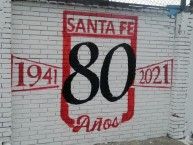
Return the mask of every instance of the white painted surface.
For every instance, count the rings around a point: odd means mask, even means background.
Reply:
[[[186,109],[188,124],[188,133],[189,133],[193,134],[193,35],[192,33],[191,41],[192,41],[191,45],[190,60],[189,75],[188,93],[187,96],[187,105],[186,103],[187,111]],[[192,22],[193,24],[193,19]]]
[[[177,35],[174,34],[175,23],[175,19],[168,17],[164,11],[146,9],[142,12],[89,7],[79,6],[60,5],[25,2],[13,2],[12,11],[13,16],[12,21],[12,35],[10,30],[11,4],[5,4],[2,12],[5,15],[0,19],[2,24],[5,16],[6,25],[0,25],[5,29],[0,29],[1,35],[1,53],[0,58],[1,72],[1,95],[2,101],[0,110],[2,115],[0,119],[0,141],[9,143],[10,139],[11,131],[13,131],[12,138],[13,145],[38,144],[54,145],[71,144],[80,144],[89,145],[100,142],[106,142],[132,140],[138,140],[162,136],[164,136],[169,132],[173,138],[180,138],[184,137],[185,125],[186,123],[184,119],[186,114],[189,125],[189,133],[193,127],[193,115],[192,111],[193,97],[193,63],[193,43],[190,50],[190,41],[189,37],[192,33],[191,29],[193,16],[182,14],[177,26]],[[50,64],[57,66],[62,67],[62,58],[63,40],[62,36],[63,26],[63,10],[83,11],[90,12],[117,14],[133,16],[138,16],[137,59],[137,68],[142,67],[175,57],[174,62],[174,77],[172,90],[160,88],[136,88],[135,109],[135,114],[132,120],[126,123],[120,125],[120,127],[107,130],[97,131],[90,133],[85,132],[85,128],[82,128],[80,132],[74,133],[62,120],[60,116],[60,111],[61,85],[57,89],[17,92],[12,92],[12,105],[11,102],[11,85],[10,74],[11,70],[10,61],[10,47],[12,47],[12,52],[17,56],[38,62]],[[71,116],[77,116],[82,113],[89,113],[97,118],[100,115],[117,115],[117,110],[125,111],[125,102],[124,98],[120,104],[114,104],[116,108],[109,104],[105,105],[101,104],[97,105],[101,96],[99,91],[98,98],[89,104],[79,107],[71,105],[70,110]],[[91,38],[81,38],[75,37],[71,40],[73,45],[86,41],[100,42],[100,53],[99,60],[103,60],[106,54],[112,46],[117,45],[118,41],[109,43],[109,39]],[[115,78],[110,76],[110,80],[116,79],[117,88],[111,84],[112,90],[116,92],[125,80],[123,76]],[[79,85],[74,84],[73,91],[83,97],[85,92],[78,89]],[[85,57],[82,55],[90,53],[81,51],[80,62],[87,62],[90,58],[86,55]],[[99,61],[99,65],[93,65],[92,71],[96,71],[98,76],[100,75],[100,69],[102,64]],[[13,69],[13,79],[18,79],[18,70]],[[87,94],[90,90],[90,83],[86,82],[87,87],[83,88]],[[127,68],[120,68],[117,70],[125,72]],[[60,78],[63,72],[58,71]],[[13,126],[10,130],[11,123],[11,115]],[[115,23],[118,19],[110,19]],[[44,81],[37,85],[45,85]],[[12,36],[12,46],[9,41]],[[25,81],[31,83],[30,78]],[[117,61],[112,62],[114,67]],[[191,56],[189,62],[189,54],[191,51]],[[59,78],[59,84],[63,84]],[[77,79],[86,78],[81,76]],[[46,66],[43,71],[47,71]],[[119,53],[125,54],[125,51]],[[171,104],[171,112],[169,109]],[[188,83],[187,78],[189,79],[189,85]]]
[[[11,0],[1,0],[0,3],[0,142],[4,143],[8,141],[9,142],[10,141],[11,133],[11,66],[10,62],[11,54],[10,52],[11,48],[11,22]]]
[[[171,88],[160,88],[136,87],[135,96],[135,110],[134,117],[129,121],[122,124],[116,128],[111,128],[107,130],[101,129],[101,131],[94,130],[92,133],[88,132],[83,128],[77,133],[73,133],[71,129],[62,120],[60,116],[60,101],[62,85],[61,78],[62,74],[59,71],[58,78],[60,87],[56,89],[17,92],[13,92],[13,98],[12,102],[13,112],[13,145],[22,144],[51,144],[56,145],[65,144],[86,144],[90,145],[94,143],[133,140],[138,140],[162,136],[166,136],[168,129],[169,116],[170,92]],[[62,67],[62,51],[63,11],[68,10],[101,13],[118,14],[130,16],[138,16],[137,56],[137,68],[146,66],[167,60],[172,59],[173,53],[174,19],[170,18],[164,13],[152,12],[148,9],[144,12],[134,12],[121,10],[105,9],[64,5],[59,6],[57,5],[23,2],[14,2],[12,7],[13,13],[13,23],[12,52],[17,56],[39,62],[55,65]],[[126,110],[126,99],[124,98],[114,103],[107,102],[102,96],[99,89],[98,93],[92,101],[82,105],[75,105],[69,104],[70,108],[70,117],[76,117],[82,114],[90,114],[92,124],[97,117],[102,117],[104,119],[116,116],[120,116],[122,112]],[[99,48],[99,56],[97,61],[89,69],[96,73],[100,77],[101,66],[108,51],[119,43],[127,42],[129,45],[131,40],[113,39],[90,38],[84,37],[73,37],[71,44],[73,45],[87,41],[95,42]],[[125,73],[116,77],[112,77],[113,73],[113,67],[115,73],[121,71],[126,72],[127,68],[123,65],[125,57],[120,58],[119,52],[125,56],[125,51],[121,49],[114,54],[111,64],[114,65],[110,67],[109,82],[114,79],[117,83],[110,83],[111,91],[119,94],[122,89],[125,82]],[[80,75],[77,75],[73,83],[86,84],[86,86],[73,84],[73,91],[77,98],[90,92],[90,82]],[[80,50],[79,57],[81,63],[89,61],[90,57],[83,54],[89,54],[87,48],[85,52]],[[18,71],[14,68],[13,80],[17,80],[18,76]],[[119,24],[118,19],[110,18],[115,24]],[[159,79],[163,78],[163,71],[160,76]],[[172,73],[170,69],[169,75]],[[161,70],[164,67],[160,66]],[[115,60],[120,62],[119,64]],[[30,79],[26,79],[28,82]]]

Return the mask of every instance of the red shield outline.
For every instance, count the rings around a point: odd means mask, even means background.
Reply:
[[[92,37],[109,38],[126,39],[130,39],[131,41],[131,46],[134,50],[134,51],[136,55],[137,43],[137,33],[138,17],[136,16],[119,15],[115,14],[97,13],[86,12],[68,11],[64,11],[63,16],[63,73],[63,79],[62,77],[63,83],[70,74],[70,66],[68,62],[69,58],[69,54],[71,49],[71,37],[76,36],[80,36],[85,37],[83,36]],[[68,33],[67,30],[67,21],[66,23],[67,16],[68,14],[73,15],[86,16],[101,17],[106,18],[131,19],[135,21],[134,30],[134,35],[130,36],[117,35],[95,34],[75,33]],[[128,102],[127,112],[123,113],[121,123],[127,122],[128,121],[133,117],[134,113],[134,106],[135,90],[134,88],[130,88],[128,91]],[[71,119],[69,112],[69,106],[62,95],[61,96],[61,109],[60,114],[63,121],[71,128],[73,128],[76,120],[78,119],[72,118]]]

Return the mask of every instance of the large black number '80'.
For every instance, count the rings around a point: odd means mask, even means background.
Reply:
[[[69,60],[71,67],[76,71],[73,73],[65,80],[63,88],[63,95],[66,101],[67,102],[73,104],[82,104],[92,100],[97,93],[99,88],[99,80],[96,74],[86,68],[88,68],[97,60],[98,56],[98,48],[94,43],[90,42],[86,42],[84,43],[80,43],[73,47],[70,53]],[[100,86],[102,95],[110,102],[114,102],[122,98],[128,90],[132,84],[134,80],[135,77],[136,59],[134,52],[130,45],[126,44],[127,43],[122,43],[112,48],[105,58],[101,71],[100,82]],[[115,51],[122,47],[126,51],[128,59],[128,72],[127,79],[124,90],[123,91],[119,96],[113,96],[111,92],[110,92],[108,80],[109,68],[110,63],[113,55]],[[91,92],[88,98],[84,100],[79,100],[74,97],[71,91],[71,82],[78,72],[79,73],[84,76],[90,81],[91,85]],[[91,59],[89,63],[85,66],[83,66],[79,63],[78,58],[78,52],[81,46],[82,46],[85,45],[90,49],[91,55]]]

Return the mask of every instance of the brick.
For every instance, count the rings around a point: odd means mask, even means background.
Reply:
[[[22,145],[26,145],[37,144],[37,140],[29,140],[27,141],[22,141],[21,143]]]
[[[0,80],[1,86],[6,90],[2,90],[2,98],[12,98],[12,100],[7,99],[7,103],[1,105],[2,114],[9,117],[11,108],[10,103],[12,101],[13,125],[13,136],[14,144],[78,144],[83,142],[90,145],[99,142],[111,142],[117,138],[121,141],[129,139],[143,139],[162,136],[168,133],[175,138],[183,136],[182,132],[184,127],[185,108],[182,104],[186,103],[187,84],[189,61],[190,45],[189,34],[186,37],[178,35],[175,39],[175,19],[168,17],[165,11],[145,9],[136,13],[135,9],[129,12],[125,10],[97,8],[91,7],[68,5],[43,4],[36,2],[18,2],[14,1],[12,8],[12,21],[13,25],[12,44],[10,45],[11,30],[3,30],[4,38],[8,38],[3,45],[9,49],[2,49],[3,55],[0,56],[1,62],[0,66],[3,66],[2,72],[0,72],[1,78],[7,78]],[[174,58],[174,77],[172,89],[135,87],[135,109],[134,116],[129,122],[121,124],[118,128],[112,128],[106,131],[93,131],[92,134],[86,133],[85,128],[82,128],[79,133],[73,133],[71,128],[61,120],[60,113],[62,81],[62,72],[63,62],[63,44],[65,40],[63,40],[63,19],[62,14],[64,10],[85,11],[85,7],[87,12],[91,11],[95,13],[99,12],[138,16],[139,19],[137,39],[137,68],[146,66],[166,60]],[[10,72],[10,48],[12,48],[11,53],[17,56],[38,62],[61,67],[58,70],[58,80],[57,84],[61,87],[54,89],[40,90],[20,92],[13,92],[10,96],[10,89],[5,88],[9,88],[11,83],[9,73],[2,76],[5,72]],[[120,121],[124,110],[126,111],[127,103],[126,96],[116,102],[109,103],[100,93],[100,88],[98,93],[93,100],[80,106],[68,104],[70,117],[77,118],[79,114],[89,114],[91,127],[97,117],[103,116],[103,123],[106,118],[112,118],[117,114]],[[128,69],[127,66],[127,57],[123,48],[115,51],[111,63],[108,79],[111,91],[113,95],[120,95],[124,87]],[[120,43],[132,43],[122,39],[91,37],[86,37],[78,36],[71,39],[73,45],[84,42],[93,42],[97,44],[99,51],[99,56],[95,63],[87,69],[94,71],[100,79],[101,68],[105,57],[112,48]],[[71,89],[76,98],[80,99],[88,97],[91,87],[90,83],[85,76],[83,76],[78,73],[73,81]],[[87,65],[90,60],[90,52],[88,48],[81,47],[78,53],[78,58],[81,65]],[[41,64],[41,77],[38,82],[33,86],[38,87],[43,84],[45,86],[49,85],[47,81],[42,79],[48,66]],[[34,75],[30,78],[25,67],[25,82],[29,88],[29,83],[33,83],[37,80],[35,67],[31,73]],[[110,20],[114,22],[115,28],[119,28],[119,19],[108,18],[104,20]],[[175,113],[183,119],[169,119],[172,113]],[[14,67],[13,74],[13,79],[17,79],[18,71]],[[169,127],[175,131],[167,131],[169,121]],[[34,62],[29,63],[25,65],[35,64],[40,65]],[[9,28],[11,24],[7,24],[5,27]],[[160,77],[164,77],[163,71]],[[88,17],[82,16],[84,20]],[[75,71],[71,68],[71,73]],[[77,15],[72,17],[76,19]],[[25,85],[19,89],[25,88]],[[13,83],[19,81],[14,80]],[[11,21],[7,19],[8,23]]]
[[[38,139],[38,143],[48,143],[53,142],[53,138],[50,138],[46,139]]]

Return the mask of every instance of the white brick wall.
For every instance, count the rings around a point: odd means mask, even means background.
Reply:
[[[186,13],[182,13],[177,16],[176,21],[176,31],[175,35],[174,52],[174,81],[171,93],[171,107],[170,113],[171,115],[169,125],[169,135],[173,138],[182,138],[186,136],[191,130],[191,126],[189,126],[189,123],[193,121],[189,117],[189,110],[187,110],[187,105],[192,101],[190,101],[192,97],[190,94],[188,96],[188,88],[190,91],[191,88],[189,83],[188,85],[188,81],[189,79],[191,74],[189,70],[191,66],[192,59],[190,56],[191,49],[192,33],[192,17],[190,14]],[[192,110],[192,106],[190,107],[188,108]]]
[[[11,58],[10,50],[11,48],[11,5],[10,0],[1,0],[0,3],[0,144],[2,143],[6,143],[10,142],[11,132],[11,64],[10,66]]]
[[[189,29],[189,34],[191,35],[190,40],[191,40],[190,51],[190,56],[189,63],[190,61],[189,69],[188,84],[188,91],[186,103],[186,117],[187,125],[186,130],[187,128],[187,134],[192,134],[193,132],[193,116],[192,112],[193,96],[192,98],[193,92],[192,88],[193,84],[193,74],[192,76],[193,70],[193,63],[191,63],[193,59],[193,33],[192,34],[193,28],[192,30],[193,18],[191,14],[189,17],[189,23],[190,21],[189,26],[190,24],[188,31]]]
[[[137,68],[143,67],[174,58],[174,49],[173,45],[174,39],[174,35],[175,19],[170,18],[163,12],[153,11],[147,8],[146,12],[142,12],[107,9],[79,6],[61,5],[24,2],[13,2],[12,11],[12,51],[14,56],[27,59],[22,61],[18,58],[14,58],[14,61],[25,63],[24,71],[27,71],[27,67],[34,64],[31,60],[37,62],[44,63],[60,67],[58,70],[58,80],[59,88],[55,88],[44,90],[13,92],[12,103],[12,121],[13,125],[12,132],[12,145],[42,144],[51,144],[55,145],[68,144],[92,144],[100,142],[109,142],[151,138],[167,135],[170,113],[170,88],[161,88],[135,87],[135,109],[133,118],[129,121],[120,125],[116,128],[111,128],[105,131],[102,128],[101,132],[96,130],[91,133],[87,133],[83,127],[78,133],[73,133],[71,129],[62,120],[60,116],[60,103],[62,84],[62,61],[63,40],[62,35],[63,27],[63,11],[67,10],[92,12],[97,13],[103,12],[111,14],[117,14],[138,17],[137,52]],[[120,116],[120,111],[124,111],[126,103],[126,99],[121,99],[120,102],[101,104],[101,100],[104,99],[101,94],[97,94],[94,100],[86,104],[78,106],[70,105],[70,113],[71,117],[76,117],[81,113],[92,115],[91,120],[91,124],[98,117],[105,118],[116,115]],[[72,39],[72,45],[86,41],[96,42],[99,48],[100,56],[93,66],[89,68],[93,71],[100,77],[101,64],[109,49],[118,44],[125,42],[121,39],[117,40],[111,39],[112,40],[97,38],[77,37]],[[90,92],[90,84],[85,77],[78,76],[74,82],[72,91],[77,97],[84,96]],[[125,73],[118,77],[111,77],[112,73],[109,76],[109,81],[115,80],[111,85],[111,89],[113,93],[119,93],[122,89],[125,82]],[[82,50],[79,58],[81,63],[86,64],[90,58],[87,48],[85,51]],[[18,73],[18,65],[14,65],[13,74],[13,84],[17,85]],[[124,67],[117,65],[115,60],[112,61],[113,66],[118,67],[114,70],[126,71]],[[29,84],[35,80],[25,77],[25,83]],[[48,67],[41,63],[42,71],[44,74]],[[36,86],[45,86],[45,82],[38,82]],[[121,59],[117,51],[117,58],[123,66]],[[136,79],[140,79],[140,76],[136,76]],[[113,23],[118,20],[112,19]],[[26,86],[20,89],[27,89]],[[124,50],[121,54],[125,55]],[[81,84],[81,87],[75,83]],[[113,71],[113,67],[109,70]],[[113,86],[113,83],[118,84]],[[34,70],[34,76],[36,71]]]
[[[159,10],[146,9],[139,11],[132,9],[128,10],[90,7],[70,5],[48,4],[36,2],[13,2],[12,8],[9,0],[4,0],[0,2],[0,44],[1,48],[0,59],[0,83],[1,87],[0,92],[0,144],[9,144],[12,138],[12,145],[43,144],[49,145],[76,144],[93,144],[101,142],[109,142],[131,140],[138,140],[162,136],[166,136],[167,132],[173,138],[182,138],[193,130],[191,114],[192,107],[191,96],[191,82],[187,80],[191,77],[191,68],[192,56],[190,55],[192,44],[192,16],[186,13],[181,13],[175,18],[169,18],[165,11]],[[115,27],[115,34],[119,34],[119,24],[121,20],[137,23],[130,18],[114,18],[116,14],[123,16],[134,16],[138,18],[137,33],[137,41],[136,50],[137,64],[136,76],[134,84],[135,92],[134,114],[133,118],[126,122],[122,123],[117,127],[104,130],[103,123],[100,131],[95,130],[87,133],[85,127],[75,134],[72,130],[61,118],[61,92],[63,84],[62,80],[63,74],[69,70],[63,67],[63,50],[67,48],[68,37],[63,38],[63,11],[70,11],[87,12],[82,16],[78,14],[66,16],[75,18],[75,25],[79,18],[95,20],[105,20],[112,21]],[[102,123],[108,118],[112,120],[117,117],[119,122],[122,117],[122,113],[127,111],[127,93],[123,98],[116,102],[109,102],[103,98],[100,89],[92,101],[79,105],[73,105],[68,102],[69,110],[69,116],[72,118],[77,118],[81,115],[85,114],[89,116],[90,122],[89,128],[91,128],[97,118],[102,118]],[[100,38],[97,33],[96,37],[81,36],[73,36],[69,45],[71,45],[70,49],[77,44],[88,41],[93,42],[98,46],[99,51],[99,55],[96,61],[88,69],[95,73],[100,80],[101,68],[105,57],[110,50],[115,46],[121,43],[127,43],[133,45],[133,39],[127,38]],[[127,71],[127,57],[124,50],[120,49],[114,53],[109,72],[109,83],[112,94],[117,95],[121,93],[124,87]],[[89,95],[91,88],[90,82],[83,76],[78,73],[72,83],[72,91],[76,98],[84,99]],[[87,65],[90,59],[90,51],[86,48],[81,48],[78,53],[78,57],[80,64]],[[156,84],[151,81],[143,87],[139,80],[143,81],[142,76],[144,71],[146,81],[151,78],[147,73],[153,73],[152,78],[155,82],[157,75],[159,80],[163,81]],[[101,13],[111,14],[107,16],[101,16]],[[62,114],[64,121],[67,114]],[[97,24],[97,32],[100,33],[99,28]],[[75,71],[71,68],[71,74]],[[51,73],[50,81],[48,77]],[[91,12],[92,16],[88,16]]]

